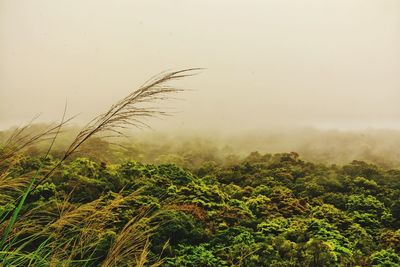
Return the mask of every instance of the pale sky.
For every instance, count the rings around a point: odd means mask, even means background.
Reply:
[[[171,103],[179,112],[176,116],[154,123],[154,127],[219,129],[232,130],[263,128],[273,125],[309,125],[332,128],[361,128],[372,127],[400,128],[400,0],[394,0],[210,0],[134,0],[130,1],[62,0],[0,0],[0,128],[29,121],[35,114],[41,113],[41,121],[59,120],[66,98],[70,115],[81,113],[79,120],[83,121],[104,110],[114,102],[136,88],[151,76],[165,70],[198,67],[207,68],[200,75],[183,80],[179,85],[195,90],[182,94],[183,101]]]

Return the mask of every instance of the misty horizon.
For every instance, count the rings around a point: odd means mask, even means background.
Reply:
[[[112,5],[106,1],[72,1],[64,2],[42,1],[38,3],[15,1],[2,1],[0,5],[0,51],[2,59],[0,63],[0,129],[30,121],[37,114],[41,113],[40,122],[59,121],[66,99],[68,103],[68,115],[80,114],[76,123],[83,123],[135,89],[150,77],[165,70],[198,67],[206,68],[200,74],[175,83],[179,87],[191,89],[178,96],[181,100],[161,105],[172,109],[174,116],[151,122],[154,129],[197,129],[204,128],[225,131],[268,129],[277,126],[351,130],[373,128],[400,128],[400,109],[397,104],[400,94],[400,28],[400,1],[324,1],[309,0],[299,3],[284,1],[229,1],[229,10],[225,9],[228,1],[173,1],[173,6],[161,1],[120,1]]]

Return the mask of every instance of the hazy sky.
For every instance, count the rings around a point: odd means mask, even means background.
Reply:
[[[102,111],[153,75],[164,70],[197,67],[207,68],[201,74],[178,83],[183,86],[195,90],[182,95],[183,100],[172,104],[181,113],[155,126],[235,129],[262,128],[275,124],[290,125],[306,124],[321,127],[355,128],[360,127],[400,127],[400,0],[268,0],[248,1],[220,0],[136,0],[128,1],[40,0],[34,1],[0,0],[0,127],[28,121],[37,113],[42,113],[41,120],[57,120],[61,115],[65,99],[68,99],[69,115],[79,113],[82,121]]]

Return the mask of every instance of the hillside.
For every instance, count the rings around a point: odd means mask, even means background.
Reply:
[[[261,154],[254,152],[238,162],[221,164],[209,161],[201,162],[200,167],[189,169],[173,164],[144,164],[130,160],[117,164],[109,164],[78,158],[62,165],[52,176],[47,178],[29,197],[1,254],[4,263],[20,266],[30,263],[36,266],[60,265],[79,266],[136,266],[156,264],[164,266],[397,266],[400,262],[400,171],[395,169],[385,169],[360,161],[355,161],[343,166],[315,164],[301,160],[297,153]],[[7,170],[9,174],[7,178],[3,175],[0,186],[2,209],[2,215],[13,209],[12,199],[16,199],[31,175],[41,168],[40,173],[50,169],[58,162],[53,158],[21,157]]]

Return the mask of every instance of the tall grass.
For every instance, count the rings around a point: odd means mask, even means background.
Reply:
[[[66,110],[65,108],[61,122],[41,132],[34,134],[27,133],[30,126],[25,126],[17,129],[0,149],[0,201],[10,204],[14,203],[15,207],[0,209],[0,259],[3,266],[89,266],[100,261],[102,266],[143,266],[147,260],[149,243],[148,238],[154,228],[146,226],[146,213],[141,213],[131,219],[118,234],[107,236],[106,226],[116,215],[114,211],[129,199],[136,198],[136,193],[125,196],[118,194],[108,203],[103,197],[93,201],[79,206],[71,205],[66,198],[58,208],[59,214],[45,212],[39,207],[29,211],[23,210],[29,195],[40,185],[54,174],[57,169],[90,138],[99,134],[120,136],[125,128],[132,127],[148,127],[145,118],[165,116],[166,112],[150,105],[162,100],[170,99],[173,94],[183,91],[170,86],[169,82],[193,75],[197,69],[186,69],[181,71],[169,72],[153,77],[138,89],[111,106],[107,111],[91,120],[76,136],[66,150],[63,156],[49,169],[43,169],[43,162],[37,170],[29,175],[17,176],[11,172],[12,166],[16,165],[23,156],[24,149],[43,140],[51,139],[51,143],[43,159],[47,158],[57,137],[63,126],[74,118],[65,119]],[[107,255],[103,258],[95,253],[104,243],[110,242]],[[38,244],[39,244],[32,248],[32,244]]]

